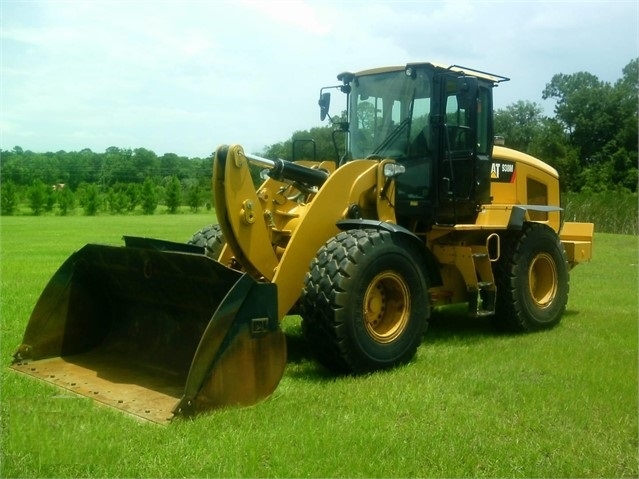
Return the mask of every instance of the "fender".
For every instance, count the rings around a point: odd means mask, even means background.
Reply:
[[[511,230],[521,230],[525,222],[530,220],[526,219],[527,215],[527,211],[537,211],[549,213],[552,212],[562,212],[563,208],[555,206],[541,205],[517,205],[513,206],[507,228]]]
[[[421,239],[409,230],[399,225],[383,221],[368,219],[349,219],[339,221],[335,224],[342,232],[351,229],[374,229],[387,231],[395,235],[402,235],[408,238],[419,250],[423,252],[422,257],[426,272],[429,278],[430,283],[430,287],[441,286],[443,283],[440,273],[440,266],[434,254],[425,245]]]

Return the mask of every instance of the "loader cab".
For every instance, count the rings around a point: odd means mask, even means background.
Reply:
[[[435,224],[474,223],[480,204],[490,203],[490,169],[492,146],[492,87],[504,78],[458,67],[441,67],[427,62],[399,67],[383,68],[349,75],[348,111],[348,143],[349,157],[353,159],[374,158],[392,158],[405,167],[407,171],[396,179],[395,211],[399,223],[412,229],[428,229]]]

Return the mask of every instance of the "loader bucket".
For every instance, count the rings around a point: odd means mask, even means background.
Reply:
[[[259,283],[248,275],[229,268],[209,258],[197,247],[157,240],[127,237],[125,247],[88,244],[68,258],[50,280],[36,304],[11,368],[151,421],[164,423],[176,416],[190,416],[207,410],[228,406],[253,404],[270,395],[280,381],[286,362],[286,341],[279,327],[276,285],[269,283]]]

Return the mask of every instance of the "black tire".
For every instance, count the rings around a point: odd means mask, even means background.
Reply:
[[[426,330],[430,312],[427,279],[422,264],[420,252],[405,238],[387,231],[367,230],[351,230],[340,233],[325,244],[318,252],[305,279],[305,286],[301,301],[302,329],[312,349],[322,365],[338,373],[363,373],[392,367],[409,361],[413,358]]]
[[[200,246],[205,248],[205,254],[213,259],[217,260],[219,257],[226,243],[222,232],[218,224],[212,224],[206,226],[194,234],[188,243],[193,245]]]
[[[545,225],[537,223],[530,223],[520,232],[502,238],[501,256],[495,267],[495,276],[497,291],[495,321],[499,328],[511,331],[535,331],[552,328],[559,323],[565,311],[569,293],[569,278],[566,255],[558,236],[552,229]]]

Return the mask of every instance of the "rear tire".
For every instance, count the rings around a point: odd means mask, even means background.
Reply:
[[[318,252],[305,279],[305,286],[301,304],[302,327],[311,347],[321,364],[338,373],[363,373],[392,367],[409,361],[415,354],[427,327],[429,314],[428,283],[420,261],[420,252],[406,239],[386,231],[368,230],[350,230],[339,234],[327,242]]]
[[[211,224],[204,227],[193,235],[187,243],[197,246],[205,247],[205,254],[213,259],[217,260],[219,257],[225,245],[225,239],[220,227],[219,224]]]
[[[495,322],[498,327],[512,331],[534,331],[552,328],[559,323],[566,308],[569,289],[569,277],[565,252],[557,234],[547,226],[536,222],[525,226],[522,232],[503,239],[501,257],[495,266],[495,276],[497,287]]]

